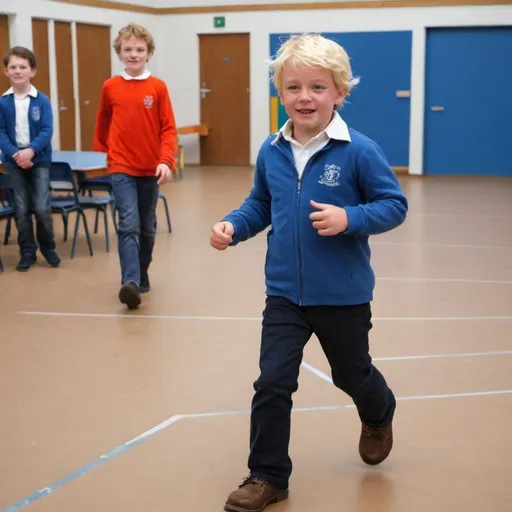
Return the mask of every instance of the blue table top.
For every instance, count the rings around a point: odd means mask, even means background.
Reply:
[[[67,162],[73,170],[78,171],[99,170],[107,167],[106,160],[106,154],[104,153],[92,151],[53,151],[52,156],[52,161],[59,162]],[[2,154],[0,151],[0,163],[2,160]]]
[[[83,171],[101,169],[106,168],[106,154],[92,151],[54,151],[52,155],[52,161],[59,162],[67,162],[74,171]]]

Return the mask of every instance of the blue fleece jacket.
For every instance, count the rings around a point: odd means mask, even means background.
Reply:
[[[51,141],[53,133],[53,115],[50,101],[48,97],[39,91],[36,97],[30,96],[30,103],[28,115],[30,138],[30,143],[29,147],[34,151],[35,155],[32,161],[35,164],[50,162],[52,157],[52,150]],[[14,162],[12,156],[20,149],[17,145],[15,136],[16,114],[15,108],[14,93],[3,95],[0,99],[0,149],[2,153],[2,161],[7,162]]]
[[[395,175],[377,144],[359,132],[349,128],[351,142],[332,139],[309,160],[299,180],[290,143],[274,134],[263,143],[258,155],[252,189],[242,205],[224,218],[235,226],[233,246],[272,226],[267,235],[268,246],[265,267],[267,295],[281,296],[297,304],[306,306],[323,305],[355,305],[372,301],[375,278],[370,262],[369,236],[386,232],[400,225],[405,220],[408,204]],[[308,216],[315,210],[310,204],[311,200],[343,207],[347,214],[349,225],[348,230],[336,236],[320,236]]]

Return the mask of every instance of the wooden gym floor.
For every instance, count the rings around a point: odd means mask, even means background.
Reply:
[[[260,318],[264,300],[263,270],[265,235],[220,254],[209,247],[210,226],[243,199],[251,184],[251,171],[231,168],[188,168],[183,182],[166,185],[174,231],[167,235],[162,206],[151,276],[153,289],[137,312],[128,314],[118,302],[119,267],[114,236],[111,253],[106,255],[102,231],[93,237],[95,256],[88,257],[82,231],[76,260],[69,260],[70,242],[61,244],[61,218],[54,217],[63,263],[61,269],[49,269],[40,262],[25,275],[13,270],[18,259],[16,242],[0,249],[8,271],[0,277],[0,405],[0,507],[5,511],[99,512],[182,511],[220,512],[227,496],[246,474],[249,415],[253,381],[257,376]],[[378,278],[373,309],[372,354],[399,399],[395,423],[395,447],[389,459],[378,468],[365,467],[356,452],[360,425],[349,400],[329,382],[329,368],[315,338],[307,345],[293,414],[291,450],[294,466],[289,500],[270,509],[274,512],[510,512],[512,508],[512,435],[512,179],[444,177],[400,178],[411,205],[405,225],[390,233],[373,238],[373,262]]]

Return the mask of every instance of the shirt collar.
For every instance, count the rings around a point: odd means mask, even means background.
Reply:
[[[32,85],[31,86],[27,95],[35,98],[37,97],[38,93],[37,89]],[[14,90],[13,87],[10,87],[4,94],[3,92],[3,96],[14,94]]]
[[[348,126],[344,120],[341,117],[336,110],[328,126],[314,138],[325,137],[338,140],[351,142]],[[291,142],[293,139],[292,134],[293,123],[289,118],[277,133],[277,137],[272,142],[272,144],[276,144],[280,137]]]
[[[149,70],[145,70],[141,75],[134,77],[125,72],[124,70],[121,74],[122,77],[126,80],[144,80],[150,77],[151,76],[151,72]]]

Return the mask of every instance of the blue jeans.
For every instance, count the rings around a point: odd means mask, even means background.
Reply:
[[[372,428],[384,428],[392,422],[396,405],[396,400],[384,377],[373,364],[369,351],[369,332],[372,326],[370,304],[343,307],[329,306],[300,307],[281,297],[268,296],[263,316],[260,362],[260,375],[254,384],[255,393],[253,397],[251,413],[249,469],[251,476],[262,479],[279,488],[287,489],[292,469],[292,462],[288,452],[291,426],[292,394],[297,391],[299,374],[304,348],[313,333],[317,336],[330,365],[334,385],[351,397],[357,409],[361,421]]]
[[[33,227],[32,212],[36,215],[36,236],[40,250],[44,255],[55,249],[55,242],[51,209],[50,184],[50,169],[48,163],[35,165],[30,169],[25,170],[13,163],[6,163],[6,168],[10,176],[10,180],[14,195],[15,221],[18,233],[18,242],[21,255],[35,256],[37,248]]]
[[[141,270],[147,270],[151,262],[156,232],[156,209],[159,191],[156,177],[136,177],[121,173],[112,173],[111,175],[115,204],[117,210],[119,214],[118,233],[118,249],[121,267],[121,285],[132,281],[139,285],[140,281]]]

